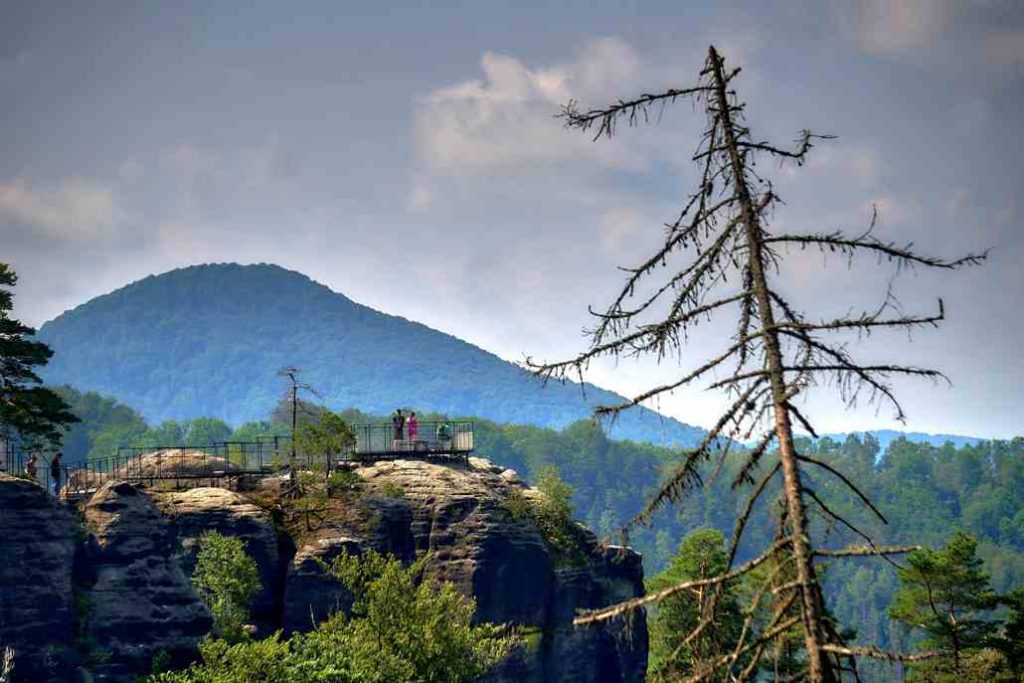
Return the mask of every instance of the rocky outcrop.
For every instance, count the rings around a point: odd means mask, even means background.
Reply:
[[[176,551],[168,520],[148,496],[134,486],[123,482],[104,484],[83,509],[85,524],[92,537],[89,564],[92,570],[84,593],[87,615],[84,631],[86,638],[104,651],[105,655],[95,669],[109,677],[125,678],[147,668],[152,655],[162,650],[174,658],[185,658],[212,626],[212,617],[175,559]]]
[[[212,532],[239,538],[244,542],[246,551],[256,562],[262,589],[253,601],[253,620],[263,633],[273,632],[277,626],[281,588],[281,565],[277,533],[270,514],[238,493],[220,488],[203,487],[180,492],[152,494],[152,498],[170,525],[170,533],[174,541],[171,545],[174,558],[186,576],[191,576],[194,569],[200,541],[203,535]]]
[[[427,555],[426,576],[454,583],[477,601],[476,618],[481,621],[514,622],[531,634],[527,644],[492,681],[571,681],[602,682],[643,681],[647,657],[646,625],[641,617],[628,630],[621,622],[575,630],[571,623],[577,609],[598,607],[643,593],[641,557],[630,550],[602,550],[592,535],[581,530],[582,552],[570,566],[562,566],[529,517],[515,519],[505,504],[510,490],[523,487],[515,473],[473,457],[468,468],[414,460],[381,462],[356,469],[366,486],[357,525],[348,522],[320,530],[316,537],[300,545],[285,582],[285,613],[304,616],[288,625],[300,631],[310,628],[310,613],[318,614],[315,595],[325,594],[344,608],[347,597],[337,584],[324,575],[323,565],[345,548],[351,553],[372,549],[410,559]]]
[[[27,665],[43,667],[62,652],[70,659],[91,657],[90,668],[99,679],[126,680],[148,670],[151,657],[160,649],[183,660],[212,625],[211,616],[189,583],[200,538],[211,531],[241,538],[258,565],[262,587],[252,615],[261,633],[305,631],[334,611],[350,609],[352,597],[324,568],[341,553],[360,554],[372,549],[410,562],[423,557],[426,577],[451,582],[476,600],[478,621],[518,623],[525,635],[523,645],[489,681],[573,681],[617,683],[643,681],[647,655],[646,627],[641,614],[628,627],[620,621],[575,630],[571,621],[578,610],[601,607],[643,593],[640,556],[626,549],[604,549],[582,526],[576,535],[579,547],[569,557],[549,544],[521,503],[540,494],[525,488],[516,473],[473,457],[468,464],[399,460],[356,467],[360,484],[341,498],[331,499],[329,510],[312,524],[296,524],[281,504],[282,483],[264,479],[253,494],[208,487],[171,492],[106,481],[84,506],[82,525],[39,486],[6,478],[0,480],[0,550],[16,560],[0,566],[0,639],[21,644]],[[73,584],[72,559],[78,570]]]
[[[76,524],[71,514],[40,486],[35,483],[0,474],[0,611],[0,646],[11,646],[16,652],[15,681],[55,681],[68,680],[76,659],[72,647],[75,637],[75,604],[72,580],[76,541]]]

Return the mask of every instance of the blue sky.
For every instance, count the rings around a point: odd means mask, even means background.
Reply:
[[[655,246],[694,174],[687,161],[700,122],[686,103],[666,111],[661,123],[598,142],[563,128],[553,116],[569,97],[594,105],[636,93],[692,83],[710,42],[745,69],[740,87],[756,136],[786,142],[803,127],[839,135],[801,169],[770,169],[786,205],[773,222],[788,229],[858,229],[878,206],[881,234],[944,255],[993,246],[987,267],[951,275],[913,274],[896,281],[903,306],[928,310],[943,295],[951,319],[940,331],[867,340],[864,354],[938,366],[950,375],[955,387],[900,383],[913,430],[1007,437],[1024,432],[1019,417],[1024,384],[1018,348],[1024,325],[1019,298],[1024,287],[1019,120],[1024,97],[1024,9],[1012,0],[902,2],[838,0],[797,3],[601,3],[344,4],[340,3],[148,3],[134,10],[117,3],[7,2],[0,30],[0,150],[0,257],[20,271],[17,314],[36,325],[81,302],[153,272],[210,261],[271,262],[294,268],[367,305],[427,323],[509,358],[560,358],[583,348],[587,305],[604,303],[620,281],[614,266],[634,264]],[[828,314],[876,306],[890,272],[867,262],[849,270],[804,254],[795,256],[785,285],[806,310]],[[845,410],[822,389],[808,405],[824,431],[894,426],[887,411]],[[628,394],[677,372],[672,365],[597,365],[589,379]],[[712,395],[697,391],[677,394],[655,406],[690,423],[709,424],[721,403]],[[713,327],[686,352],[687,364],[711,356],[729,330]]]

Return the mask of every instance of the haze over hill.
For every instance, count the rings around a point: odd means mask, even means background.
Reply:
[[[355,407],[368,412],[387,413],[399,406],[558,428],[590,415],[593,405],[621,402],[622,397],[587,384],[585,395],[578,384],[541,384],[525,370],[467,342],[406,319],[388,315],[356,303],[301,274],[272,265],[217,264],[193,266],[146,278],[88,302],[43,325],[38,336],[56,351],[44,374],[46,382],[102,392],[135,407],[152,422],[215,415],[235,424],[266,417],[285,388],[275,370],[286,365],[298,366],[331,408]],[[609,431],[617,437],[661,443],[693,444],[704,431],[642,408],[623,416]]]

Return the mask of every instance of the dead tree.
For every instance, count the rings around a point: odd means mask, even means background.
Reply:
[[[621,404],[597,408],[597,415],[613,418],[622,411],[701,380],[731,396],[729,406],[695,449],[684,452],[680,463],[636,517],[623,526],[624,535],[632,526],[648,523],[660,505],[679,502],[688,489],[702,482],[697,468],[708,461],[723,460],[737,441],[753,439],[756,445],[745,451],[733,488],[751,488],[730,542],[728,567],[724,574],[699,583],[718,587],[764,562],[789,566],[790,581],[765,587],[775,603],[787,606],[759,634],[747,624],[734,651],[694,669],[693,680],[708,680],[726,670],[731,680],[745,680],[757,674],[757,663],[769,639],[796,625],[801,628],[809,679],[815,683],[837,681],[843,671],[855,667],[852,656],[899,657],[869,648],[848,648],[828,622],[814,560],[819,553],[808,531],[808,509],[812,506],[830,519],[845,524],[811,488],[803,471],[819,467],[851,488],[874,514],[882,515],[848,478],[827,464],[798,453],[794,441],[793,422],[814,436],[814,428],[793,401],[813,386],[831,382],[849,405],[866,392],[869,400],[889,403],[900,421],[904,415],[889,382],[898,374],[944,380],[936,370],[898,364],[862,364],[831,333],[934,326],[945,317],[941,299],[935,313],[920,316],[904,315],[890,296],[878,310],[832,320],[810,319],[780,292],[776,278],[785,271],[785,256],[793,249],[813,248],[851,260],[862,253],[895,264],[896,270],[917,267],[952,269],[983,262],[985,253],[948,260],[921,255],[911,248],[875,238],[872,226],[861,234],[828,233],[784,234],[771,231],[766,217],[779,200],[770,183],[754,169],[758,155],[801,165],[817,140],[829,138],[804,130],[791,151],[754,138],[744,121],[745,108],[732,86],[741,69],[727,69],[721,56],[712,46],[696,86],[620,101],[607,108],[582,111],[571,101],[561,113],[567,126],[594,133],[594,140],[615,134],[618,122],[634,125],[653,119],[652,110],[686,98],[706,114],[706,125],[693,157],[701,178],[676,220],[666,225],[665,241],[652,256],[629,273],[619,295],[603,312],[591,311],[597,320],[588,350],[565,362],[529,365],[544,379],[580,378],[593,358],[654,355],[659,361],[682,349],[694,327],[731,308],[736,310],[736,331],[730,345],[714,358]],[[751,561],[735,567],[736,554],[748,518],[769,484],[781,478],[779,534],[777,540]],[[682,584],[652,595],[578,617],[577,625],[611,618],[694,586]],[[904,549],[877,548],[866,538],[867,546],[830,554],[891,554]],[[714,620],[714,601],[684,645]],[[743,656],[748,660],[741,671],[733,670]]]

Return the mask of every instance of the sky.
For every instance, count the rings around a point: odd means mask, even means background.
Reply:
[[[587,306],[602,307],[622,284],[622,271],[656,249],[695,176],[690,160],[701,122],[687,102],[666,109],[657,122],[599,141],[565,128],[555,115],[570,98],[587,107],[694,82],[710,43],[744,71],[737,83],[755,137],[788,144],[804,128],[839,136],[817,146],[805,167],[763,167],[786,203],[772,218],[772,230],[860,230],[879,209],[878,235],[943,257],[992,248],[987,265],[953,273],[902,274],[893,285],[906,311],[932,311],[941,295],[950,319],[937,330],[870,338],[862,345],[863,356],[934,366],[946,372],[953,385],[897,382],[909,420],[900,426],[887,408],[845,407],[823,386],[804,405],[821,431],[887,428],[1005,438],[1024,433],[1024,368],[1018,349],[1024,334],[1024,261],[1020,113],[1024,100],[1024,5],[1014,0],[846,0],[795,2],[443,3],[103,3],[5,0],[0,32],[0,258],[18,270],[15,315],[36,326],[93,297],[150,274],[205,262],[275,263],[302,272],[360,303],[454,334],[512,361],[564,359],[586,348]],[[885,292],[893,271],[870,260],[851,266],[800,252],[787,259],[785,288],[813,318],[875,308]],[[709,327],[677,360],[596,364],[586,379],[630,395],[717,354],[730,333],[725,323]],[[725,400],[699,387],[664,398],[652,407],[692,424],[710,426]]]

